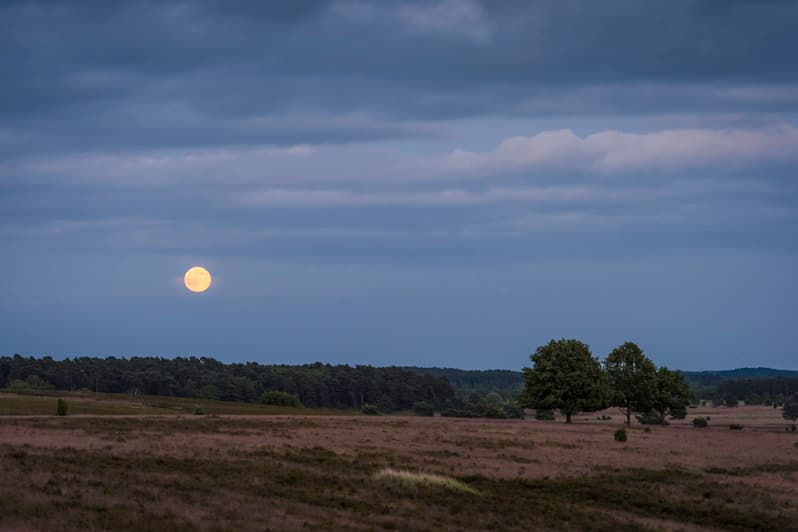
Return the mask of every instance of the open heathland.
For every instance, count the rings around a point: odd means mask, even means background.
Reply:
[[[128,412],[142,401],[100,398],[98,404],[115,403],[118,416],[79,411],[95,400],[88,395],[82,408],[77,398],[69,397],[69,416],[55,416],[55,397],[36,398],[50,405],[49,415],[5,415],[0,418],[0,528],[7,529],[333,529],[689,529],[774,530],[798,527],[798,437],[776,409],[765,407],[711,408],[690,409],[689,416],[666,427],[632,424],[623,443],[612,436],[622,423],[617,410],[578,415],[572,425],[557,421],[461,419],[434,417],[297,415],[297,410],[312,414],[314,410],[272,408],[261,412],[213,413],[209,404],[206,416],[169,411],[170,403],[141,407],[168,411]],[[0,408],[7,414],[17,405],[31,409],[29,397],[0,393]],[[709,417],[708,428],[693,428],[693,417]]]

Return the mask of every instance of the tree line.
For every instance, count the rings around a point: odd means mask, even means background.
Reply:
[[[276,395],[267,393],[278,391],[294,395],[302,405],[309,407],[361,409],[366,404],[376,405],[383,411],[411,409],[414,403],[422,401],[438,406],[455,399],[454,387],[444,378],[419,374],[396,367],[351,366],[316,363],[304,365],[264,365],[256,363],[242,363],[226,364],[209,357],[167,358],[153,357],[109,358],[81,357],[62,359],[25,357],[18,355],[0,357],[0,388],[32,389],[85,390],[100,392],[191,397],[229,401],[256,402],[260,400],[275,400]]]
[[[778,376],[778,377],[723,381],[717,386],[717,390],[712,396],[713,402],[724,403],[732,399],[736,401],[743,401],[747,404],[764,405],[782,405],[787,398],[798,394],[798,376]]]
[[[692,400],[692,393],[680,372],[663,367],[658,368],[634,342],[627,342],[611,351],[603,363],[593,356],[587,345],[575,339],[551,340],[547,345],[541,346],[530,356],[533,366],[523,370],[525,382],[519,401],[525,407],[543,410],[559,410],[566,418],[568,424],[574,414],[599,410],[612,406],[619,408],[626,418],[627,426],[631,423],[632,413],[639,413],[641,421],[652,423],[664,423],[666,416],[683,417]]]
[[[505,399],[515,401],[523,388],[524,382],[523,374],[519,371],[509,370],[467,370],[450,368],[404,366],[403,369],[420,374],[428,374],[433,376],[446,378],[454,388],[458,399],[467,400],[474,394],[485,396],[492,393],[498,394]]]

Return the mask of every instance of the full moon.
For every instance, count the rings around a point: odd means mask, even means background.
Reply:
[[[210,287],[212,279],[210,272],[206,269],[200,266],[194,266],[187,271],[184,276],[184,283],[187,289],[193,292],[204,292]]]

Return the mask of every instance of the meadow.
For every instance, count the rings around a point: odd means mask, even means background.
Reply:
[[[345,529],[368,530],[600,529],[625,530],[674,529],[781,530],[798,528],[798,438],[776,408],[753,406],[690,409],[688,418],[664,427],[633,424],[624,443],[612,437],[623,421],[614,410],[577,416],[570,425],[557,421],[463,419],[404,415],[364,416],[350,412],[284,408],[168,398],[136,398],[98,394],[67,395],[69,416],[56,417],[55,397],[0,393],[0,529],[89,529],[186,530]],[[709,417],[709,428],[692,428],[692,417]],[[199,405],[205,415],[193,415]]]

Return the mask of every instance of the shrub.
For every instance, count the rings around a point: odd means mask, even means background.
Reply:
[[[287,406],[298,407],[302,406],[299,398],[295,395],[287,392],[275,390],[267,391],[262,394],[259,400],[263,404],[279,406]]]
[[[68,407],[67,403],[63,398],[59,398],[57,401],[56,415],[61,416],[65,416],[67,415]]]
[[[729,425],[729,429],[732,430],[743,430],[743,425],[739,424],[734,424],[734,423]]]
[[[670,418],[673,419],[683,419],[686,417],[687,413],[687,409],[685,408],[674,408],[670,410]],[[691,405],[690,408],[695,408],[695,407]]]
[[[794,433],[797,429],[796,428],[796,424],[792,424],[790,427],[790,431]]]
[[[727,407],[737,407],[739,404],[737,397],[732,394],[727,394],[723,399],[723,404]]]
[[[642,424],[646,425],[650,425],[652,424],[657,425],[668,424],[664,419],[658,412],[652,410],[635,416],[638,421]]]
[[[415,414],[421,416],[434,416],[434,405],[428,402],[424,401],[413,402],[412,408]]]
[[[200,406],[196,406],[194,409],[193,414],[196,415],[203,415],[205,414],[204,409]]]
[[[798,448],[798,442],[795,442],[794,445],[795,448]]]
[[[554,410],[546,409],[539,409],[535,411],[535,419],[538,420],[553,421],[555,418]]]
[[[626,442],[627,440],[627,433],[625,428],[621,428],[617,430],[616,430],[614,434],[614,437],[615,441],[622,442]]]
[[[508,404],[503,406],[503,411],[506,417],[510,419],[524,419],[525,415],[524,409],[522,407],[512,404]]]
[[[645,433],[650,433],[651,431],[651,427],[647,426],[646,426],[644,430]]]
[[[694,427],[697,428],[704,428],[708,427],[708,423],[706,418],[700,417],[695,417],[692,422]]]
[[[362,407],[361,411],[363,414],[370,415],[378,415],[381,413],[380,412],[376,405],[370,404],[364,404]]]

